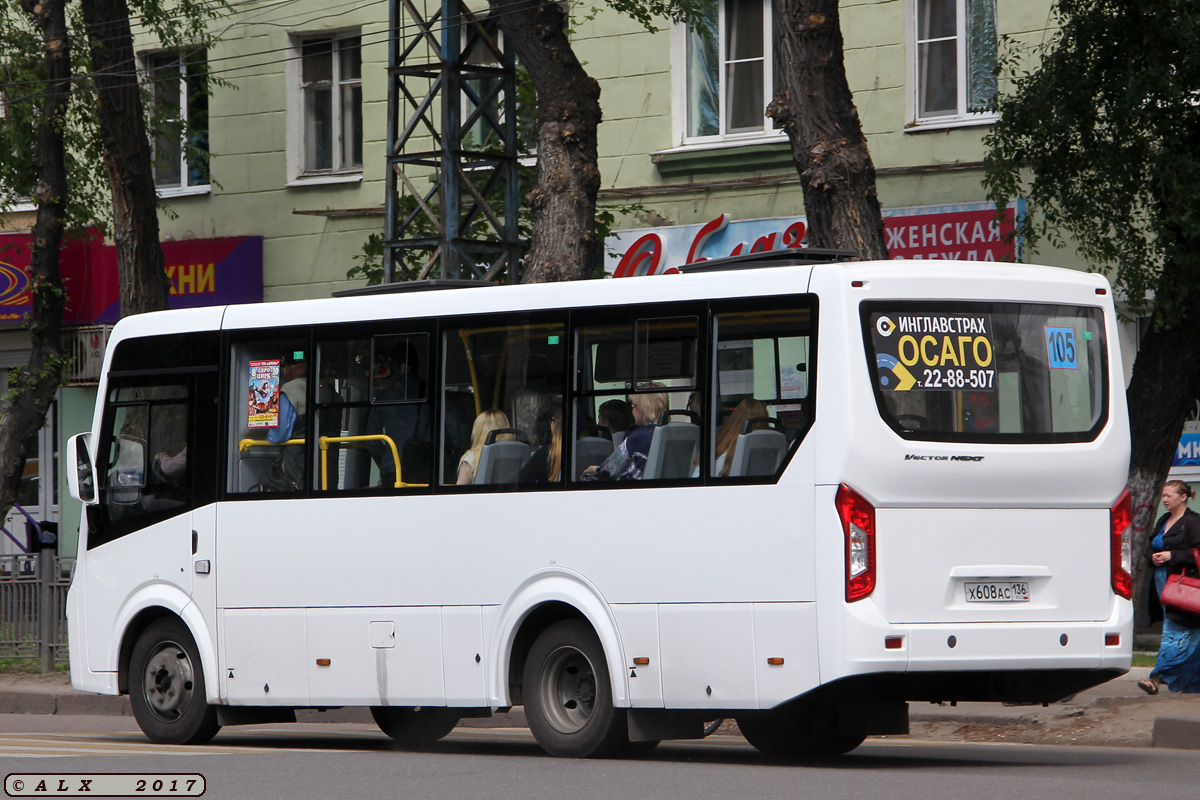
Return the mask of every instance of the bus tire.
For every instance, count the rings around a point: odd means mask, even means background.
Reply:
[[[133,649],[129,666],[130,705],[139,727],[154,742],[176,744],[198,744],[210,740],[219,730],[216,707],[208,704],[203,670],[194,638],[184,623],[176,617],[162,617],[151,623],[139,637]]]
[[[750,744],[768,757],[786,760],[843,755],[857,748],[866,738],[865,734],[840,735],[830,730],[828,724],[829,716],[819,717],[796,713],[794,709],[784,710],[751,712],[736,717],[736,721],[743,736]]]
[[[376,723],[385,734],[405,747],[417,749],[428,747],[449,734],[460,720],[460,714],[452,709],[440,707],[371,707],[371,713]]]
[[[628,745],[625,710],[614,708],[609,672],[601,643],[590,625],[580,620],[568,619],[551,624],[537,637],[527,656],[523,677],[525,711],[529,727],[540,745],[550,755],[562,757],[599,758],[615,756]]]

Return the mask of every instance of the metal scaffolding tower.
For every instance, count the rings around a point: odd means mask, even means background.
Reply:
[[[483,15],[473,13],[459,0],[443,0],[431,16],[416,5],[423,0],[390,0],[389,71],[384,282],[432,277],[518,280],[519,200],[514,56],[500,47],[497,27]]]

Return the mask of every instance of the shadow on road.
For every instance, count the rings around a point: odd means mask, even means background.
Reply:
[[[983,767],[1031,769],[1087,766],[1097,764],[1097,750],[1104,750],[1103,763],[1110,767],[1143,763],[1152,751],[1142,750],[1044,745],[1001,745],[938,743],[867,743],[846,756],[784,761],[764,756],[739,739],[710,739],[701,741],[664,743],[650,754],[628,763],[742,765],[831,770],[951,770]],[[224,729],[211,744],[226,748],[243,746],[263,750],[307,750],[333,752],[395,752],[427,757],[458,755],[549,758],[527,733],[490,732],[486,735],[457,733],[423,750],[409,750],[373,731],[331,733],[306,731],[289,732],[283,728],[269,730]]]

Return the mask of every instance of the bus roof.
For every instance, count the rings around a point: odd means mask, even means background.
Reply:
[[[1025,296],[1033,284],[1107,288],[1109,283],[1101,276],[1071,269],[993,262],[895,260],[870,262],[835,262],[670,274],[631,279],[611,279],[503,286],[487,285],[450,291],[386,292],[381,290],[348,296],[175,310],[149,313],[123,319],[113,335],[118,338],[200,330],[284,327],[305,324],[330,324],[402,317],[414,319],[464,314],[483,314],[579,307],[762,296],[808,292],[815,271],[821,273],[823,283],[831,279],[875,281],[919,281],[927,285],[944,287],[947,281],[960,283],[962,291],[947,293],[940,291],[930,299],[974,297],[997,299],[992,292],[997,282],[1023,284]],[[990,290],[981,293],[984,283]]]

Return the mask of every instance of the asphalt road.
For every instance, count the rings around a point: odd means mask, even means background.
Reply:
[[[414,754],[394,749],[390,741],[366,725],[292,725],[226,729],[209,745],[190,747],[157,746],[148,742],[126,718],[0,715],[0,773],[200,773],[206,777],[205,798],[256,798],[290,800],[313,798],[388,798],[558,800],[577,798],[691,800],[698,798],[874,798],[928,800],[971,798],[1051,798],[1055,800],[1192,796],[1200,782],[1200,751],[920,742],[868,742],[849,756],[824,762],[793,765],[768,761],[737,737],[713,737],[702,742],[665,744],[645,759],[602,761],[552,759],[543,755],[526,731],[511,729],[458,730],[432,751]]]

